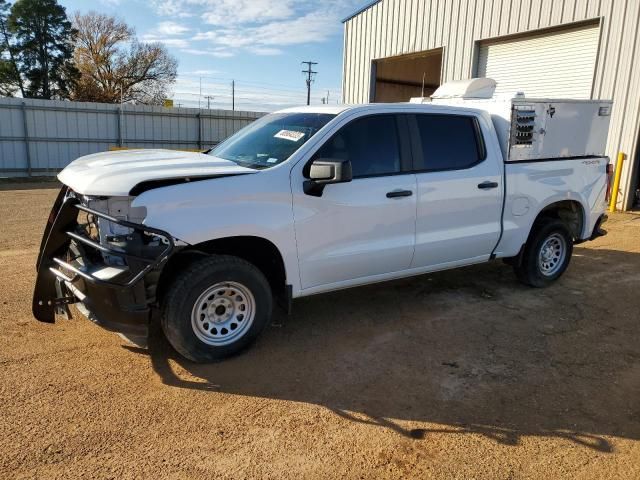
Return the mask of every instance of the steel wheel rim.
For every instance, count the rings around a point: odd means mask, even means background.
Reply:
[[[552,276],[558,272],[562,267],[566,256],[567,247],[565,238],[561,235],[557,233],[554,233],[545,240],[541,246],[538,256],[538,266],[542,274],[546,276]]]
[[[228,345],[242,338],[250,328],[253,323],[256,309],[254,296],[246,286],[236,282],[219,282],[206,289],[197,299],[192,310],[191,323],[194,334],[205,344],[213,346],[223,346]]]

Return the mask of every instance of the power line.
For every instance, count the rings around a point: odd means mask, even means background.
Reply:
[[[304,87],[301,87],[292,85],[280,84],[264,82],[258,82],[249,80],[245,80],[228,77],[200,76],[196,75],[182,74],[178,74],[178,78],[182,78],[205,79],[217,81],[224,83],[235,80],[236,84],[243,83],[241,84],[257,85],[271,87],[277,87],[287,89],[299,89],[304,91]]]
[[[277,87],[274,84],[230,79],[231,82],[235,84],[236,91],[245,91],[262,90],[267,91],[272,95],[276,95],[276,92],[285,92],[282,95],[306,96],[307,93],[303,87],[295,87],[282,84]],[[220,81],[211,83],[203,81],[202,85],[203,91],[208,90],[223,91],[228,83],[222,81],[224,77],[214,77],[202,76],[203,79],[221,80]],[[338,87],[330,88],[331,96],[341,97],[341,89]],[[182,77],[188,77],[200,79],[200,76],[184,75],[179,75]],[[195,88],[199,88],[199,83],[196,83]],[[232,96],[233,94],[233,84],[232,86]]]
[[[238,94],[246,98],[253,98],[254,100],[258,100],[266,98],[283,99],[292,100],[288,103],[303,103],[305,99],[305,94],[299,94],[292,95],[284,94],[273,94],[265,95],[261,92],[257,92],[237,90],[235,92],[235,97],[239,99]],[[184,96],[199,97],[198,93],[182,91],[173,91],[174,96]],[[226,98],[232,99],[234,96],[233,91],[232,94],[219,92],[215,92],[215,98]],[[214,98],[212,95],[210,99]],[[203,97],[207,99],[207,96]]]
[[[300,63],[307,65],[307,70],[303,70],[302,73],[306,73],[307,75],[306,83],[307,87],[307,105],[310,105],[311,91],[311,84],[313,83],[315,76],[318,72],[312,70],[313,66],[318,64],[317,62],[309,61],[304,61]]]
[[[197,80],[192,82],[187,80],[181,85],[184,89],[172,92],[176,101],[184,101],[189,104],[198,106],[205,97],[208,101],[207,108],[211,108],[211,101],[215,98],[217,102],[215,108],[229,108],[234,111],[238,103],[241,108],[259,110],[273,110],[303,104],[306,96],[307,105],[312,100],[328,104],[332,98],[340,97],[341,88],[331,88],[326,91],[327,95],[323,98],[319,95],[315,95],[311,98],[310,86],[314,83],[316,73],[312,68],[318,62],[303,62],[308,68],[304,72],[308,86],[306,93],[303,87],[290,87],[282,85],[276,88],[274,84],[264,83],[256,81],[238,81],[230,78],[228,82],[213,82],[213,78],[223,80],[223,77],[197,76],[190,76]],[[182,75],[182,77],[189,77],[189,75]]]

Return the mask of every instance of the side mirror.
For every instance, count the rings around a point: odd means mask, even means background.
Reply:
[[[342,160],[321,158],[313,161],[310,166],[309,175],[309,179],[304,182],[303,187],[305,194],[318,197],[322,196],[325,185],[350,182],[352,179],[352,171],[351,162],[347,160]]]

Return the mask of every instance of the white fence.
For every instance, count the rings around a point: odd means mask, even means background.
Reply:
[[[9,177],[52,175],[80,156],[108,150],[113,147],[140,148],[205,149],[213,146],[264,114],[257,112],[159,107],[56,101],[15,98],[0,98],[0,176]]]

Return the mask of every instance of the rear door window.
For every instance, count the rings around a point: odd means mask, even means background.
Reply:
[[[436,171],[466,169],[480,163],[485,157],[482,139],[477,119],[471,116],[438,114],[417,114],[415,116],[421,152],[415,159],[415,169],[421,171]]]

